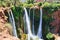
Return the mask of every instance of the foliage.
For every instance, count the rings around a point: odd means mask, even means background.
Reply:
[[[24,5],[22,6],[27,8],[28,7],[29,8],[33,6],[33,4],[25,4],[27,3],[23,4]]]
[[[48,8],[55,8],[53,9],[58,8],[60,7],[60,3],[51,3],[45,2],[42,6],[43,8],[47,7]]]
[[[50,32],[46,35],[46,39],[47,38],[50,40],[52,38],[53,38],[52,32],[51,34]]]
[[[56,22],[52,16],[55,11],[57,11],[58,9],[60,9],[60,4],[59,3],[48,3],[48,2],[43,3],[42,7],[43,7],[43,32],[44,34],[43,34],[44,39],[46,39],[46,36],[49,32],[51,32],[51,29],[50,29],[51,27],[53,28],[51,25],[53,25],[56,24]],[[50,26],[50,23],[52,23]],[[54,22],[53,24],[52,22]],[[57,14],[56,15],[57,15]],[[55,17],[56,18],[56,17]],[[57,19],[56,20],[57,20]]]
[[[27,0],[27,4],[28,4],[32,3],[33,5],[34,1],[35,0]]]
[[[37,3],[33,3],[35,4],[29,3],[23,3],[24,5],[22,6],[26,7],[30,7],[29,6],[33,7],[34,5],[43,6],[41,7],[45,8],[49,9],[47,8],[51,9],[55,9],[60,8],[60,3],[52,3],[44,2],[46,3],[39,2]]]
[[[5,5],[3,6],[7,6],[9,3],[10,7],[12,5],[16,5],[14,6],[20,5],[21,1],[20,3],[20,0],[0,0],[0,6]]]
[[[46,38],[47,37],[48,39],[52,38],[52,34],[48,32],[50,32],[50,26],[51,28],[50,23],[53,19],[52,16],[52,14],[53,12],[59,9],[60,9],[60,3],[47,3],[49,2],[40,3],[42,2],[34,3],[34,0],[27,0],[27,2],[25,3],[23,3],[18,0],[0,0],[0,5],[8,6],[6,5],[10,4],[11,5],[13,13],[14,13],[14,16],[16,23],[17,21],[20,22],[19,26],[20,24],[20,28],[22,24],[20,23],[24,21],[22,20],[23,16],[23,7],[30,8],[30,7],[34,7],[36,5],[41,6],[43,9],[43,29],[44,27],[43,32],[45,34],[43,34],[45,37]],[[40,14],[36,15],[35,13],[35,17],[36,21],[38,20],[39,16],[38,15]],[[56,22],[55,20],[53,24],[57,23]],[[35,27],[37,24],[36,22],[36,24]],[[37,18],[37,19],[36,20],[36,18]],[[46,36],[46,35],[47,35],[47,36]]]
[[[20,37],[20,33],[18,29],[19,28],[23,27],[20,25],[23,25],[22,21],[23,23],[23,10],[22,6],[19,7],[13,6],[12,9],[14,16],[17,28],[17,32],[19,37]]]
[[[39,2],[38,6],[42,6],[42,4],[43,3]]]
[[[50,6],[51,3],[46,2],[41,6],[44,7],[50,7],[51,5]]]

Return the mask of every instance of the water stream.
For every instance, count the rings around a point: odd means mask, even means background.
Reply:
[[[40,8],[40,20],[39,27],[37,35],[34,35],[35,34],[34,29],[34,9],[33,12],[33,25],[32,23],[33,30],[33,34],[32,34],[31,30],[30,26],[31,28],[30,23],[30,16],[29,18],[30,14],[28,17],[27,9],[25,7],[24,9],[25,13],[24,16],[25,18],[24,19],[27,27],[28,33],[28,40],[30,40],[31,37],[33,40],[36,40],[38,37],[38,40],[42,40],[42,8]],[[8,13],[9,16],[9,20],[13,27],[13,34],[16,38],[17,36],[17,35],[15,23],[14,17],[11,9]]]
[[[34,26],[34,12],[35,12],[33,8],[33,22],[32,27],[33,35],[35,35]]]
[[[12,11],[13,10],[8,11],[9,19],[9,20],[12,26],[13,30],[13,34],[16,38],[17,36],[17,35],[15,23],[14,17]]]
[[[40,8],[40,20],[38,32],[37,34],[39,38],[42,38],[42,8]]]
[[[30,23],[30,19],[28,15],[27,10],[28,9],[24,8],[25,14],[26,26],[27,26],[28,34],[28,40],[30,40],[31,37],[33,40],[37,40],[38,39],[39,40],[44,40],[40,38],[42,37],[42,9],[40,9],[40,13],[41,11],[40,16],[40,21],[38,33],[37,35],[33,35],[31,31],[31,30],[30,26],[31,28]],[[34,21],[34,17],[33,17],[33,21]],[[34,16],[34,14],[32,15]],[[33,23],[34,26],[34,22]],[[34,30],[33,29],[33,31],[34,31]]]
[[[30,37],[33,37],[30,27],[30,21],[26,8],[24,8],[25,12],[26,22],[27,26],[26,24],[28,31],[28,40],[30,40]]]

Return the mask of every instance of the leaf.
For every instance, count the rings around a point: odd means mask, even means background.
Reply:
[[[49,32],[46,36],[46,38],[51,39],[49,38],[53,38],[53,37],[52,33]]]

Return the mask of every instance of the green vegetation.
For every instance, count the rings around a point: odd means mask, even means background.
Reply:
[[[33,4],[34,2],[34,0],[27,0],[27,2],[25,3],[29,4]]]
[[[17,23],[17,20],[19,24],[20,22],[19,26],[23,31],[23,27],[25,27],[20,25],[24,25],[23,18],[22,20],[23,16],[23,7],[24,7],[28,8],[33,7],[37,5],[42,7],[43,9],[43,38],[46,40],[53,40],[50,38],[53,38],[52,34],[48,32],[52,31],[51,30],[50,27],[51,29],[50,22],[53,21],[52,15],[54,11],[56,11],[60,8],[60,4],[58,3],[50,3],[46,2],[44,3],[38,2],[40,3],[33,3],[35,4],[29,3],[23,3],[17,7],[15,5],[13,8],[14,15]],[[39,18],[38,14],[39,15],[38,11],[37,10],[38,16],[36,13],[35,16],[36,21],[38,21]],[[36,26],[39,24],[37,23],[36,22],[35,28],[38,28]],[[20,37],[19,30],[18,33],[19,35],[18,36]],[[30,15],[32,16],[32,11]],[[38,19],[36,19],[37,17]],[[18,11],[19,11],[19,12],[18,13]]]
[[[48,3],[48,2],[44,2],[43,4],[42,2],[35,3],[34,0],[27,0],[27,2],[23,3],[18,0],[15,0],[13,1],[13,0],[0,0],[0,6],[5,6],[6,7],[10,5],[11,9],[12,9],[14,15],[15,21],[16,21],[16,27],[17,27],[18,36],[19,38],[22,38],[20,37],[20,31],[18,30],[18,28],[21,28],[24,31],[23,27],[24,28],[24,21],[23,22],[24,10],[23,10],[23,7],[30,8],[35,6],[42,7],[43,8],[43,37],[46,40],[46,37],[48,40],[50,40],[50,38],[53,38],[52,34],[50,32],[51,30],[50,28],[51,28],[50,22],[52,22],[53,21],[52,14],[53,14],[53,12],[57,11],[58,9],[60,9],[60,3]],[[39,14],[38,11],[36,12],[37,9],[35,10],[36,14],[34,14],[34,16],[36,20],[34,20],[40,22],[38,21],[39,20]],[[36,23],[35,28],[37,28],[38,24]],[[31,16],[30,17],[33,18],[31,17],[32,16],[32,11],[31,11],[31,14],[30,14]],[[33,10],[33,9],[32,10]],[[38,9],[39,10],[39,9]],[[36,18],[37,18],[37,19]]]
[[[53,39],[53,37],[52,33],[48,33],[46,36],[47,39],[48,37],[48,40],[50,40],[52,37]]]

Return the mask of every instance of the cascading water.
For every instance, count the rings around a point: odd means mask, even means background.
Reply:
[[[27,32],[28,30],[27,26],[26,28],[27,23],[26,25],[26,19],[25,14],[23,18],[24,20],[24,33],[29,33]]]
[[[33,35],[35,35],[34,28],[34,8],[33,11],[33,22],[32,27]]]
[[[14,17],[12,11],[13,10],[8,11],[9,19],[9,20],[12,26],[13,30],[13,34],[16,38],[17,36],[17,35],[15,23]]]
[[[26,8],[24,8],[25,12],[26,21],[28,32],[28,40],[30,40],[30,37],[34,37],[33,36],[31,32],[30,25],[30,21]]]
[[[42,38],[42,8],[40,8],[40,20],[38,32],[37,34],[39,38]]]
[[[33,40],[43,40],[43,39],[39,38],[40,36],[38,36],[40,32],[38,31],[38,35],[33,35],[30,28],[30,20],[27,12],[27,9],[26,8],[23,9],[25,10],[25,15],[24,15],[26,19],[25,20],[26,20],[27,31],[28,30],[28,40],[30,40],[31,37]],[[39,27],[39,30],[40,30],[40,27]],[[42,12],[41,13],[42,13]],[[41,14],[42,15],[42,14]],[[41,19],[40,19],[41,20]],[[41,24],[40,24],[41,25]]]

